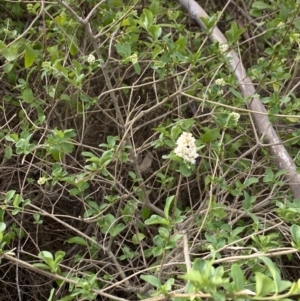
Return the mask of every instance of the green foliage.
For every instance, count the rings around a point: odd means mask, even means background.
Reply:
[[[65,252],[61,251],[57,251],[54,256],[49,252],[47,251],[43,251],[38,254],[38,257],[41,259],[46,263],[35,263],[34,266],[39,268],[49,270],[53,273],[55,273],[60,274],[61,272],[59,265],[59,264],[63,259],[65,255]]]
[[[206,30],[195,28],[186,12],[170,1],[99,1],[90,0],[81,2],[75,1],[29,3],[4,1],[0,4],[1,116],[0,136],[1,146],[0,242],[1,270],[11,267],[3,277],[0,288],[1,296],[14,289],[6,284],[17,283],[11,296],[24,295],[29,273],[32,287],[37,288],[31,297],[37,300],[95,300],[99,298],[131,300],[161,297],[176,301],[195,300],[293,300],[300,292],[300,283],[291,267],[297,265],[297,254],[300,248],[300,200],[294,198],[286,183],[287,170],[277,170],[261,133],[255,129],[247,104],[252,97],[244,97],[228,63],[230,58],[224,54],[232,50],[237,52],[256,88],[255,95],[261,100],[295,163],[299,166],[300,130],[287,127],[298,122],[300,103],[297,87],[299,52],[299,2],[290,0],[245,2],[244,23],[234,21],[230,12],[236,7],[230,3],[230,11],[218,3],[206,8],[209,16],[201,19]],[[215,26],[220,26],[228,42],[206,42]],[[180,144],[179,140],[185,132],[191,141]],[[58,288],[53,287],[49,280],[55,280]]]

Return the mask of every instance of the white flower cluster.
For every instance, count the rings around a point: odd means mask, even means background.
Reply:
[[[224,127],[225,128],[232,128],[237,126],[238,124],[238,122],[240,118],[240,114],[235,112],[231,112],[227,117],[226,123]]]
[[[219,49],[222,54],[223,54],[228,51],[229,47],[230,46],[226,43],[222,43],[224,44],[219,45]]]
[[[133,54],[127,58],[133,63],[133,64],[138,62],[138,57],[136,53]]]
[[[231,112],[230,115],[230,117],[235,121],[233,122],[237,123],[240,117],[240,114],[235,112]]]
[[[42,185],[46,183],[47,179],[44,177],[40,177],[38,181],[36,182],[40,185]]]
[[[176,155],[193,164],[195,164],[195,159],[199,156],[196,151],[195,139],[192,135],[191,133],[183,132],[178,139],[176,143],[177,146],[174,151]]]
[[[95,56],[91,54],[90,54],[87,59],[87,62],[90,64],[94,62],[95,62]]]
[[[217,79],[215,80],[215,84],[219,86],[225,86],[226,84],[225,80],[222,78]]]

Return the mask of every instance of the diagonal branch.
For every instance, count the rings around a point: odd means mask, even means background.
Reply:
[[[295,198],[300,198],[300,175],[296,170],[296,165],[284,146],[281,140],[275,131],[267,115],[267,110],[261,102],[259,98],[255,96],[255,89],[251,80],[247,75],[241,60],[235,51],[231,50],[225,55],[229,59],[229,63],[239,82],[239,87],[244,97],[252,100],[248,100],[248,110],[253,111],[251,114],[257,133],[260,135],[264,142],[268,143],[269,153],[275,157],[275,163],[278,169],[284,169],[287,171],[286,178],[288,184]],[[193,0],[177,0],[188,12],[191,18],[195,20],[200,27],[205,29],[205,25],[200,18],[207,18],[208,16],[199,4]],[[212,31],[210,37],[211,41],[215,42],[216,41],[221,44],[228,43],[222,32],[216,27]],[[262,112],[263,114],[255,113],[257,112]]]

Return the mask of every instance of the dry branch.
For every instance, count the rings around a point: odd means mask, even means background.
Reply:
[[[296,172],[296,165],[284,146],[281,140],[274,129],[267,115],[267,111],[259,98],[255,96],[255,89],[251,80],[247,75],[241,60],[235,51],[231,50],[225,55],[229,60],[230,65],[235,74],[235,75],[239,82],[239,87],[244,97],[250,99],[248,102],[248,108],[251,112],[251,116],[253,120],[257,133],[264,143],[268,143],[269,153],[274,157],[275,163],[278,169],[284,169],[287,171],[286,178],[288,184],[295,198],[300,198],[300,174]],[[199,26],[204,29],[206,28],[200,18],[208,18],[208,16],[198,3],[193,0],[178,0],[181,6],[187,10],[191,18],[194,19]],[[220,43],[221,44],[228,43],[222,32],[216,27],[212,31],[210,37],[211,41]],[[262,114],[256,113],[261,112]]]

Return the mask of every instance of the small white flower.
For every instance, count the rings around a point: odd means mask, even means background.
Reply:
[[[40,185],[42,185],[46,183],[47,179],[44,177],[40,177],[38,181],[36,182]]]
[[[215,80],[215,84],[219,86],[225,86],[226,84],[225,80],[222,78],[217,79]]]
[[[198,156],[196,147],[195,143],[195,139],[192,135],[191,133],[183,132],[178,139],[176,143],[177,146],[174,151],[176,155],[193,164],[195,164],[195,160]]]
[[[138,57],[136,53],[132,54],[130,57],[129,55],[129,59],[133,64],[138,62]]]
[[[221,88],[217,93],[218,96],[220,96],[224,94],[224,92]]]
[[[94,62],[95,60],[95,56],[91,54],[90,54],[87,59],[87,62],[90,64]]]
[[[227,52],[228,48],[229,50],[229,45],[226,43],[221,44],[219,45],[219,49],[222,54],[226,52]]]
[[[230,115],[231,118],[237,123],[240,117],[240,114],[235,112],[231,112]]]

